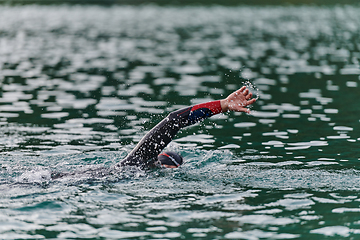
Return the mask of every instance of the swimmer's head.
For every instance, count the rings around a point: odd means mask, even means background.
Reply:
[[[174,152],[167,151],[162,153],[157,156],[158,162],[162,167],[171,168],[176,168],[180,166],[183,162],[183,158],[178,154]]]

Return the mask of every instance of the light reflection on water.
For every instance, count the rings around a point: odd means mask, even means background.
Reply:
[[[44,238],[159,238],[259,239],[266,238],[286,239],[297,238],[317,239],[326,235],[335,239],[357,236],[359,204],[359,129],[358,104],[359,58],[359,8],[353,6],[324,8],[318,7],[206,7],[166,8],[153,6],[104,8],[91,6],[67,6],[45,7],[36,6],[0,7],[0,140],[1,188],[0,239]],[[250,115],[231,113],[216,116],[202,124],[183,130],[168,148],[182,154],[187,162],[181,169],[172,170],[126,171],[103,176],[100,167],[108,167],[123,158],[147,131],[170,112],[188,105],[221,98],[240,87],[244,82],[253,87],[254,94],[259,98]],[[75,173],[61,179],[51,180],[52,171]]]

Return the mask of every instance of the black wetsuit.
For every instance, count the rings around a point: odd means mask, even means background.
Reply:
[[[196,123],[214,115],[222,112],[220,101],[213,101],[211,102],[199,104],[175,111],[171,113],[164,119],[146,134],[133,150],[128,154],[126,158],[116,165],[115,167],[128,166],[134,166],[145,167],[151,165],[153,161],[162,150],[169,144],[180,129]]]
[[[53,180],[60,179],[64,177],[76,177],[78,175],[82,177],[86,176],[97,179],[108,175],[119,167],[128,166],[137,166],[141,168],[146,168],[152,165],[157,156],[171,141],[180,129],[196,123],[221,112],[222,112],[220,101],[213,101],[211,102],[199,104],[172,112],[164,119],[146,134],[133,150],[129,153],[127,157],[111,168],[99,167],[86,169],[82,171],[68,172],[52,172],[51,177]]]

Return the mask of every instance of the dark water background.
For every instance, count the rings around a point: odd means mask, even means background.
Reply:
[[[0,11],[0,167],[0,239],[207,239],[357,239],[360,235],[360,199],[359,110],[360,8],[352,6],[334,7],[134,7],[120,6],[108,8],[89,6],[31,6],[13,7],[1,6]],[[168,148],[182,154],[187,162],[177,170],[126,171],[104,176],[95,172],[98,167],[109,167],[124,157],[147,131],[170,112],[184,106],[225,97],[248,81],[260,98],[252,108],[252,114],[228,113],[214,117],[201,124],[183,130]],[[76,174],[62,179],[50,180],[51,172],[71,172]],[[87,169],[95,169],[91,174],[78,173]]]
[[[304,5],[304,4],[311,5],[316,5],[325,6],[332,5],[359,4],[359,0],[269,0],[204,0],[0,0],[0,4],[12,5],[33,4],[47,5],[62,4],[69,4],[73,5],[80,4],[94,4],[103,6],[124,5],[135,5],[154,4],[162,6],[202,6],[217,5],[228,6],[249,5],[253,6],[258,5]]]

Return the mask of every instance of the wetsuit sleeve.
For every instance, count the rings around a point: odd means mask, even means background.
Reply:
[[[134,149],[130,152],[126,158],[119,163],[119,166],[127,166],[127,165],[143,167],[147,165],[149,160],[153,159],[169,144],[180,129],[194,124],[214,115],[222,112],[220,101],[213,101],[206,103],[198,104],[193,106],[178,110],[171,113],[144,136]]]

